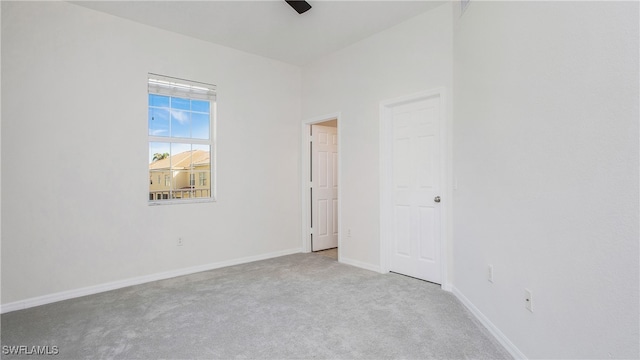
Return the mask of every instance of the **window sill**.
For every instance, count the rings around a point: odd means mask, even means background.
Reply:
[[[148,201],[148,205],[150,206],[169,205],[186,204],[201,203],[207,203],[216,202],[216,198],[200,198],[196,199],[173,200],[160,200]]]

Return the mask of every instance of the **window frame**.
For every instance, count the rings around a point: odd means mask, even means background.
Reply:
[[[147,148],[149,149],[151,143],[160,143],[196,145],[204,145],[209,146],[209,177],[211,180],[208,190],[209,196],[196,198],[191,196],[187,198],[176,198],[170,195],[173,189],[169,189],[168,195],[163,192],[156,194],[159,195],[162,193],[161,200],[156,196],[154,200],[147,200],[148,205],[158,205],[181,204],[215,202],[217,201],[217,186],[216,169],[217,143],[216,139],[217,129],[217,106],[216,85],[156,74],[149,73],[147,79],[147,101],[146,105],[147,111],[150,108],[148,98],[152,94],[194,100],[205,101],[209,101],[209,139],[202,139],[181,137],[163,136],[154,136],[149,134],[149,123],[147,123]],[[161,92],[153,91],[151,83],[152,79],[164,82],[175,84],[170,93],[164,90]],[[206,89],[207,99],[198,96],[190,96],[189,93],[193,89],[202,92]],[[149,185],[147,185],[148,193],[151,194]],[[147,171],[149,171],[149,163],[147,163]],[[160,178],[158,183],[162,184]],[[169,171],[173,171],[170,166]],[[173,180],[170,185],[173,186]]]

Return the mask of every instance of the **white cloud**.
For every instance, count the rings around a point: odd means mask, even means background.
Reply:
[[[153,130],[151,135],[154,136],[160,136],[166,133],[168,133],[168,130],[164,129],[156,129],[154,130]]]
[[[180,124],[184,124],[188,122],[189,120],[189,116],[187,112],[171,109],[170,111],[173,118],[175,118]]]

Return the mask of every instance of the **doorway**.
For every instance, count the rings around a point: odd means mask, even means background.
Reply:
[[[339,260],[340,228],[340,194],[340,182],[339,123],[339,113],[319,117],[305,121],[302,128],[302,196],[303,252],[316,252]]]
[[[311,167],[310,177],[311,181],[310,191],[311,201],[311,248],[312,252],[338,248],[338,186],[337,182],[338,168],[337,119],[311,125],[310,157]]]
[[[442,100],[442,91],[422,93],[388,101],[381,103],[381,214],[380,223],[381,245],[381,263],[383,271],[391,271],[443,285],[445,277],[445,256],[444,245],[445,213],[443,205],[448,199],[446,195],[445,128]]]

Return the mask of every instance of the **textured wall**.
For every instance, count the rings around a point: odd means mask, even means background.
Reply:
[[[299,164],[300,71],[297,67],[152,28],[64,2],[2,2],[2,304],[39,296],[162,272],[299,248]],[[148,206],[147,72],[213,83],[218,86],[218,201],[214,203]],[[177,237],[184,237],[184,246],[176,247]]]
[[[353,260],[370,268],[380,267],[379,200],[379,184],[380,102],[386,100],[441,87],[445,88],[445,95],[450,94],[452,82],[452,51],[451,6],[446,4],[352,45],[304,67],[302,71],[302,111],[304,119],[340,111],[342,116],[340,128],[341,148],[342,191],[340,220],[342,230],[350,228],[353,235],[349,238],[342,234],[341,258]]]
[[[529,358],[638,358],[639,270],[638,147],[638,2],[472,2],[461,18],[455,13],[454,55],[454,171],[459,187],[454,193],[454,232],[455,286]],[[533,291],[534,313],[525,310],[524,287]],[[487,264],[494,265],[494,284],[486,280]]]

